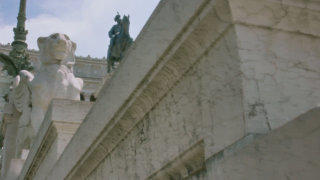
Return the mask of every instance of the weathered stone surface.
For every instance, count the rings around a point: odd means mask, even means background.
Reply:
[[[119,109],[148,73],[159,58],[180,32],[189,19],[198,9],[202,5],[203,1],[193,1],[191,0],[185,3],[185,6],[174,6],[179,5],[179,1],[165,1],[161,2],[156,11],[142,31],[141,35],[136,40],[130,52],[130,49],[121,66],[121,70],[116,71],[113,77],[105,87],[101,90],[94,108],[90,111],[87,117],[89,117],[92,123],[83,123],[73,138],[61,157],[48,177],[48,179],[62,179],[67,176],[72,167],[77,163],[87,150],[85,150],[91,146],[93,151],[95,146],[101,147],[102,151],[104,147],[97,144],[92,146],[91,142],[97,138],[102,130],[108,125],[115,134],[119,131],[110,127],[114,126],[113,121],[110,121],[112,117]],[[132,127],[132,123],[115,126],[122,129],[122,125],[126,127],[125,129]],[[123,136],[122,132],[120,136],[115,136],[115,141],[109,144],[113,146],[119,139],[117,138]],[[88,139],[88,141],[79,141],[84,134]],[[94,161],[103,157],[98,157],[89,159]],[[82,173],[87,173],[89,169],[84,168]],[[146,103],[141,105],[147,106],[149,108],[153,107]],[[105,102],[112,102],[107,108]],[[174,12],[172,8],[173,6],[177,7],[173,9],[179,12]],[[131,122],[129,117],[125,122]],[[127,105],[123,110],[128,109],[128,103]],[[76,153],[74,149],[80,149]],[[179,44],[181,42],[173,42]],[[144,57],[140,55],[144,53]],[[127,58],[131,58],[127,62]],[[140,95],[142,91],[138,91]],[[108,137],[112,139],[112,135]],[[108,149],[103,151],[109,151]]]
[[[219,157],[211,158],[206,162],[206,170],[199,173],[190,179],[218,179],[231,180],[248,179],[252,180],[257,179],[265,180],[274,179],[284,180],[291,179],[300,179],[317,180],[320,176],[319,168],[320,156],[320,140],[320,108],[316,108],[307,112],[276,130],[264,137],[258,138],[249,145],[246,146],[241,149],[235,147],[227,148]],[[228,151],[233,151],[233,153],[228,153]]]
[[[270,27],[276,29],[292,32],[296,32],[304,34],[307,34],[319,37],[320,35],[320,23],[319,19],[320,1],[293,0],[229,0],[230,7],[232,10],[232,12],[235,23],[238,23],[248,25],[253,25],[265,27]]]
[[[246,129],[248,133],[258,133],[267,132],[272,129],[278,128],[299,115],[318,105],[320,97],[319,91],[320,83],[319,79],[320,55],[318,50],[320,43],[320,22],[318,18],[320,15],[320,2],[315,1],[291,0],[282,1],[272,0],[230,0],[230,5],[234,21],[238,39],[239,55],[241,59],[241,68],[243,79],[244,104],[246,120]]]
[[[188,159],[198,162],[197,157],[202,153],[191,153],[194,145],[202,141],[203,145],[198,152],[203,152],[207,170],[211,172],[212,164],[208,163],[211,158],[218,158],[226,151],[231,154],[252,143],[251,133],[264,134],[282,126],[304,112],[317,106],[320,99],[319,88],[319,56],[316,48],[319,44],[317,20],[313,15],[319,12],[311,8],[302,8],[293,4],[293,0],[284,2],[263,0],[256,1],[250,0],[232,1],[161,1],[121,66],[108,83],[101,90],[97,102],[93,107],[48,177],[48,179],[124,179],[169,178],[178,179],[182,177],[196,179],[212,179],[212,174],[206,173],[193,177],[192,167],[182,166],[181,160],[188,164]],[[303,19],[308,26],[300,26],[298,16],[300,11],[309,14],[307,19]],[[281,17],[283,6],[288,7],[288,16]],[[184,158],[184,154],[198,154],[193,157]],[[81,141],[83,137],[88,138],[86,142]],[[229,149],[236,145],[238,149]]]
[[[88,112],[92,105],[92,102],[74,101],[70,100],[54,99],[51,103],[41,127],[37,137],[31,149],[25,164],[20,174],[19,179],[37,179],[41,180],[46,178],[45,177],[50,171],[55,163],[59,158],[65,148],[75,132]]]
[[[42,179],[95,179],[215,179],[300,179],[304,177],[312,179],[318,176],[319,139],[318,120],[320,95],[319,52],[320,43],[319,38],[318,19],[313,16],[320,14],[315,2],[295,0],[278,1],[274,0],[197,0],[165,0],[160,3],[124,59],[121,66],[101,89],[97,100],[59,158],[55,159],[56,163],[50,164],[51,168],[39,169]],[[298,19],[300,13],[307,14],[307,18]],[[314,109],[296,120],[297,116]],[[300,22],[306,25],[301,27]],[[47,157],[51,159],[50,152]]]
[[[320,44],[320,38],[315,38],[307,35],[280,31],[256,27],[250,27],[237,24],[236,29],[239,36],[239,53],[242,60],[242,65],[244,92],[244,104],[246,111],[247,131],[252,133],[265,132],[279,127],[300,114],[318,105],[320,97],[319,91],[320,83],[317,79],[319,78],[320,54],[317,50]]]

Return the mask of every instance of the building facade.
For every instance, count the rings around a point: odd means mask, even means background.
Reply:
[[[95,102],[84,102],[57,99],[53,100],[36,139],[27,157],[11,159],[8,171],[15,179],[52,180],[66,180],[145,179],[235,180],[244,179],[300,179],[317,180],[320,176],[320,108],[320,50],[320,3],[316,1],[294,0],[162,0],[123,59],[122,63],[106,81],[101,88]],[[7,113],[8,122],[15,122],[14,117]]]

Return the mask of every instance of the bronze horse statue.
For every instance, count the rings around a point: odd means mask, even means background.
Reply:
[[[129,27],[130,23],[129,16],[126,16],[124,15],[121,21],[120,26],[120,32],[115,37],[113,44],[110,44],[109,48],[108,59],[107,58],[108,64],[108,73],[110,73],[114,68],[115,61],[116,62],[120,62],[124,55],[127,49],[129,48],[133,41],[129,34]]]

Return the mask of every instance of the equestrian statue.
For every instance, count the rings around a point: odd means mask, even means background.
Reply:
[[[114,69],[115,63],[116,62],[120,62],[128,48],[129,48],[133,41],[129,34],[129,26],[130,24],[129,15],[127,16],[124,15],[122,19],[121,18],[121,17],[118,12],[114,19],[117,24],[112,27],[108,34],[110,38],[110,43],[108,51],[107,59],[108,65],[108,73],[109,73]]]

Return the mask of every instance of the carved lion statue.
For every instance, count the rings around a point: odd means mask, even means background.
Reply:
[[[74,76],[73,71],[73,66],[75,62],[75,57],[74,53],[76,49],[76,44],[70,40],[68,36],[64,34],[56,33],[46,37],[42,37],[38,38],[38,45],[40,52],[39,58],[41,63],[39,70],[33,74],[23,69],[15,79],[13,93],[13,101],[17,110],[22,113],[19,120],[19,127],[27,127],[27,129],[22,130],[18,129],[18,136],[17,141],[22,141],[16,143],[21,144],[31,141],[39,129],[49,105],[52,99],[57,98],[75,100],[80,100],[80,93],[83,87],[83,80]],[[29,137],[29,141],[25,139]]]

